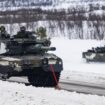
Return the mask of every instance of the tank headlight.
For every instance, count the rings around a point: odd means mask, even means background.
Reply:
[[[59,64],[61,65],[62,63],[60,60]]]
[[[56,60],[49,60],[49,64],[56,64]]]

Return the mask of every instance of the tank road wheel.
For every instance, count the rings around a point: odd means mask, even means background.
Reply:
[[[28,80],[33,86],[42,87],[53,87],[57,85],[52,74],[52,72],[47,72],[40,68],[36,70],[31,71],[33,72],[29,74],[31,75],[28,75]],[[58,81],[59,81],[60,73],[61,72],[55,72],[55,73],[57,80]]]

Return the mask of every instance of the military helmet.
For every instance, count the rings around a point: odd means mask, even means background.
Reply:
[[[26,31],[26,27],[25,26],[21,26],[20,29],[20,31]]]
[[[5,27],[4,26],[0,26],[0,31],[5,31]]]

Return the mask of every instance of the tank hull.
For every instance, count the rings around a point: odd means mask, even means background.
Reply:
[[[1,78],[6,80],[7,79],[11,77],[18,76],[27,76],[30,83],[35,86],[42,86],[46,87],[49,86],[53,87],[51,86],[56,86],[57,84],[54,79],[53,76],[53,75],[50,65],[52,65],[54,72],[56,76],[58,83],[59,81],[60,74],[63,69],[63,67],[62,60],[60,58],[53,54],[45,54],[44,56],[42,55],[35,55],[37,56],[31,55],[27,55],[19,57],[20,56],[2,56],[1,54],[0,59],[0,70]],[[41,82],[42,81],[44,82]]]
[[[6,52],[2,54],[0,54],[0,73],[2,74],[1,78],[6,80],[6,79],[11,77],[14,76],[27,76],[30,83],[34,86],[38,86],[45,87],[50,86],[52,87],[57,85],[59,81],[60,74],[63,69],[63,66],[62,59],[51,53],[48,53],[48,51],[54,51],[57,49],[54,47],[50,47],[51,41],[50,43],[50,39],[38,39],[27,31],[25,31],[25,33],[23,36],[16,34],[13,38],[1,40],[6,46]],[[29,37],[26,38],[26,34],[26,32]]]

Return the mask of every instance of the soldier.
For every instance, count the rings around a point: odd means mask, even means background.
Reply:
[[[14,37],[15,38],[27,38],[28,37],[26,33],[26,29],[23,25],[21,28],[20,26],[20,31],[18,32],[17,33]]]
[[[0,29],[0,38],[3,39],[10,38],[10,36],[6,31],[4,26],[1,26]]]
[[[34,38],[33,33],[33,32],[26,31],[26,29],[23,25],[21,28],[20,26],[20,30],[17,34],[17,35],[14,36],[14,38]]]

